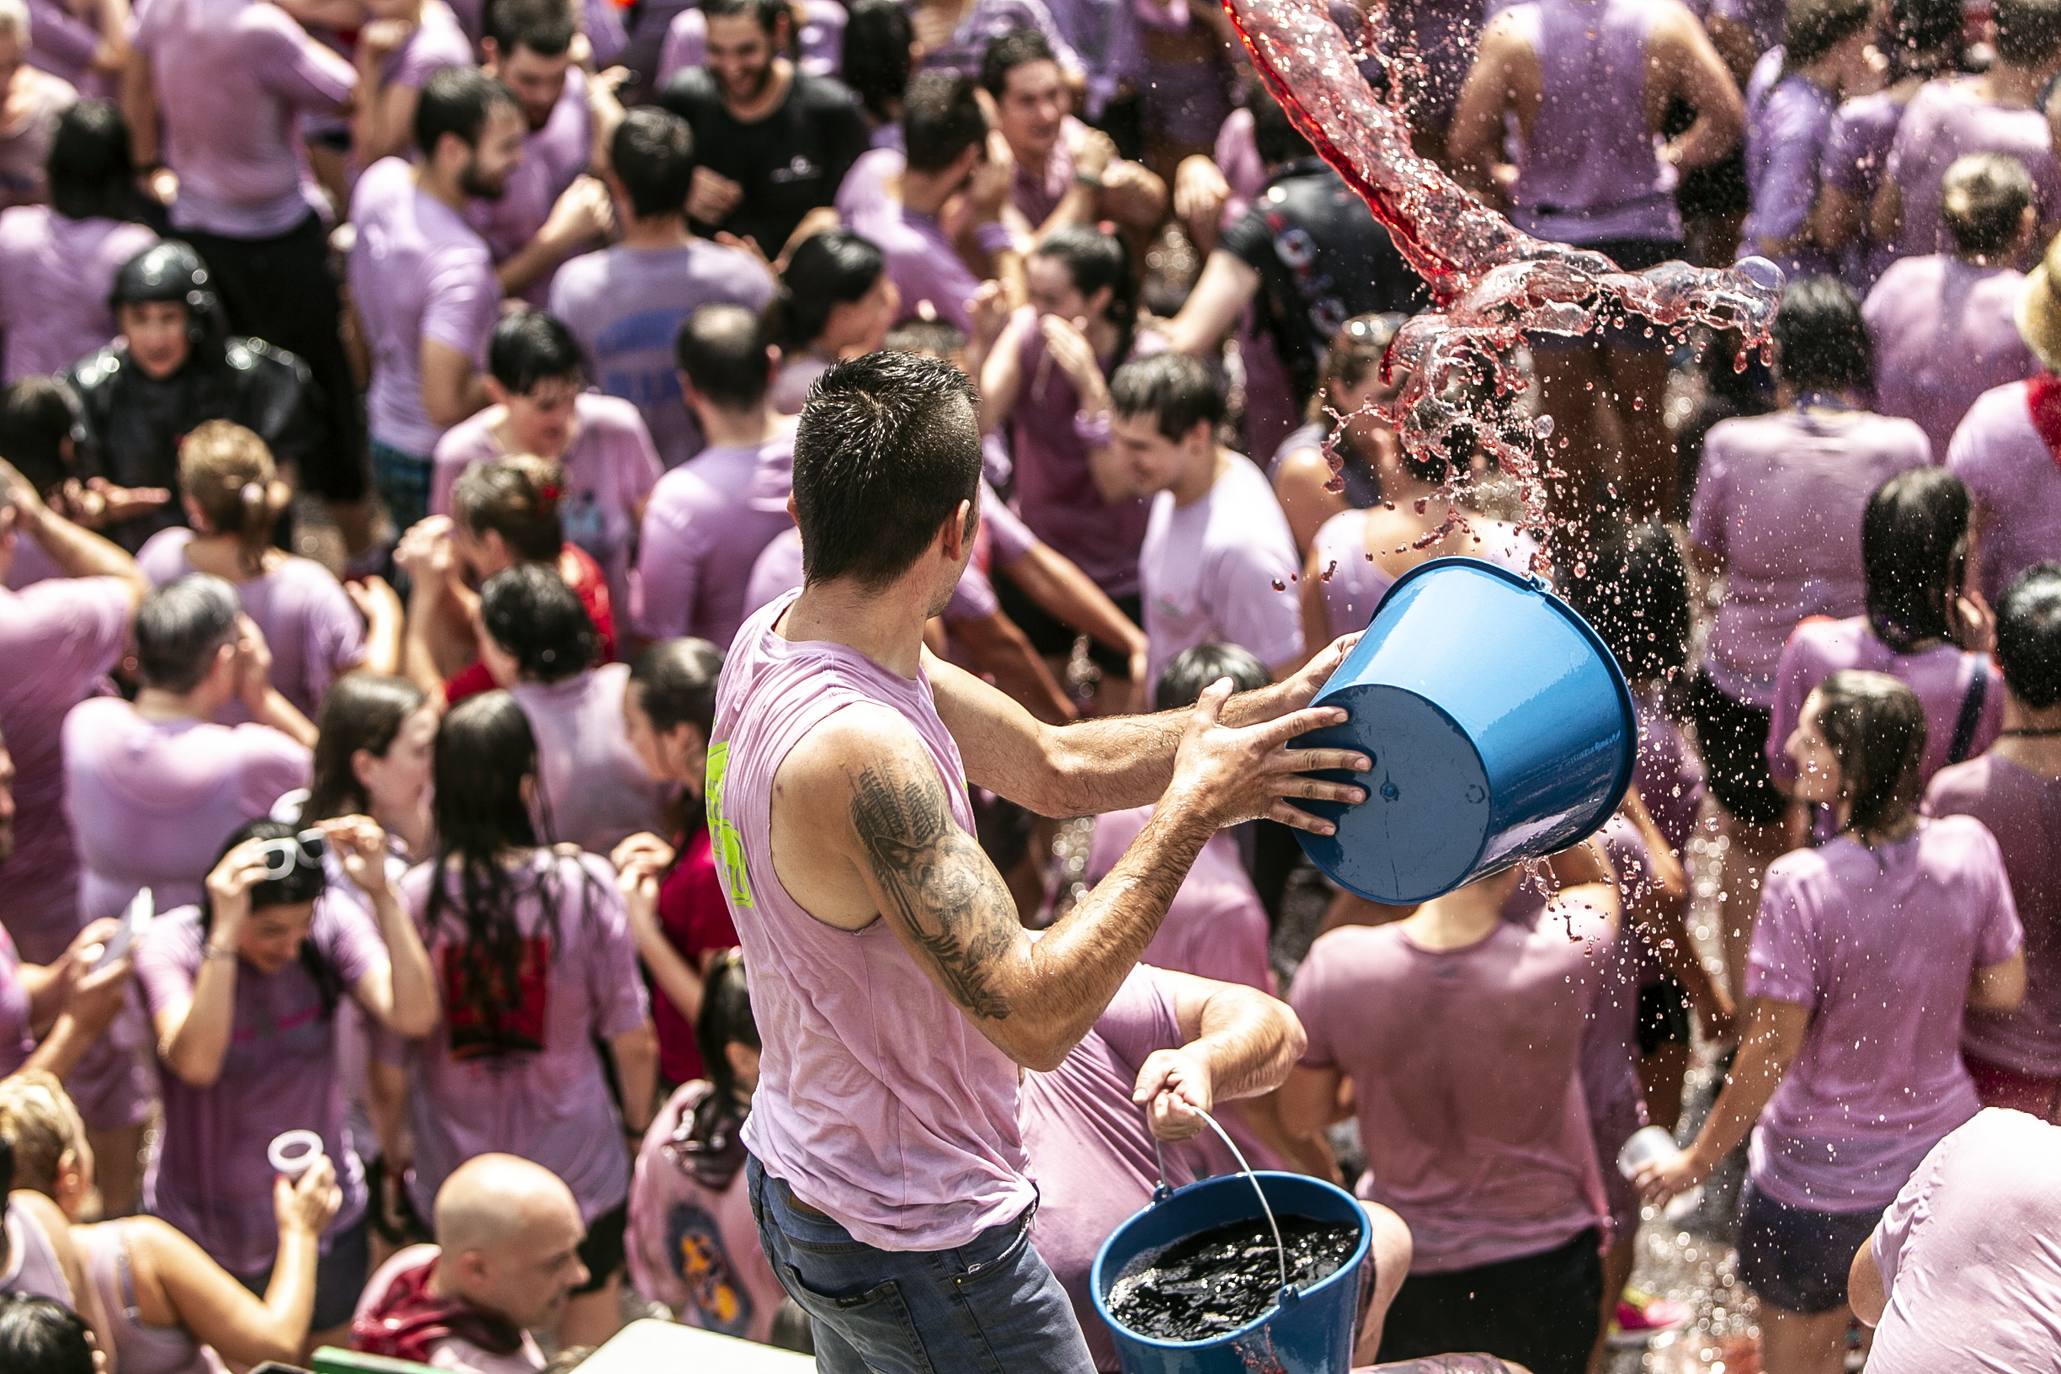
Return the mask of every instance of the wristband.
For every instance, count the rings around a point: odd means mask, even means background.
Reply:
[[[1105,189],[1105,184],[1102,176],[1076,171],[1073,178],[1075,184],[1099,192]]]
[[[1113,423],[1109,410],[1094,412],[1080,411],[1075,414],[1073,425],[1075,437],[1084,446],[1091,449],[1103,447],[1109,444],[1113,437]]]
[[[220,948],[210,942],[204,945],[204,962],[222,958],[232,958],[236,956],[236,950],[232,948]]]
[[[1016,247],[1015,237],[1007,226],[997,221],[989,221],[976,227],[974,235],[977,247],[984,253],[991,255],[1014,251]]]

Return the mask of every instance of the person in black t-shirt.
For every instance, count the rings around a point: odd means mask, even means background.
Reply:
[[[1273,99],[1260,98],[1253,105],[1256,146],[1269,172],[1269,181],[1244,216],[1226,230],[1219,247],[1212,251],[1191,295],[1165,331],[1174,351],[1212,354],[1250,304],[1257,302],[1261,333],[1271,340],[1296,388],[1298,405],[1306,405],[1315,387],[1319,361],[1338,329],[1355,314],[1416,311],[1429,303],[1419,283],[1368,208],[1316,154]]]
[[[659,102],[688,121],[703,161],[696,169],[687,210],[696,230],[709,235],[722,231],[755,241],[766,257],[778,255],[809,211],[830,205],[846,172],[870,142],[856,98],[841,83],[801,73],[789,57],[792,18],[783,0],[705,0],[706,63],[679,73],[664,89]]]

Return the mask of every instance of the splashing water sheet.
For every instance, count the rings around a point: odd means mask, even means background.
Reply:
[[[1764,346],[1782,282],[1778,268],[1757,258],[1720,271],[1671,261],[1633,275],[1599,253],[1534,239],[1494,212],[1412,148],[1404,109],[1422,77],[1421,63],[1395,41],[1383,0],[1371,0],[1354,35],[1341,30],[1325,0],[1224,0],[1225,7],[1267,88],[1313,145],[1389,230],[1397,249],[1424,279],[1435,304],[1406,323],[1389,348],[1383,376],[1407,369],[1405,384],[1381,413],[1413,455],[1468,450],[1477,442],[1520,484],[1524,527],[1545,540],[1551,531],[1545,478],[1563,475],[1547,468],[1535,451],[1551,437],[1551,427],[1523,416],[1516,404],[1525,384],[1507,360],[1526,332],[1570,336],[1591,334],[1638,315],[1680,340],[1693,325],[1743,335],[1745,350]],[[1358,64],[1371,56],[1390,76],[1385,97],[1369,86]]]

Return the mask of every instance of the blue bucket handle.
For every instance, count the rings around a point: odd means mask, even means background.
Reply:
[[[1284,1244],[1274,1214],[1255,1173],[1236,1144],[1207,1110],[1183,1104],[1184,1109],[1196,1113],[1228,1148],[1255,1192],[1276,1244],[1281,1283],[1279,1301],[1284,1304],[1291,1298],[1299,1296],[1288,1278]],[[1158,1182],[1152,1194],[1152,1201],[1156,1205],[1172,1195],[1173,1190],[1165,1179],[1167,1173],[1161,1141],[1151,1130],[1149,1121],[1150,1103],[1144,1107],[1148,1117],[1147,1134],[1152,1141],[1159,1172]]]

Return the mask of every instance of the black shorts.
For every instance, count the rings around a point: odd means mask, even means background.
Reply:
[[[1870,1239],[1882,1211],[1834,1213],[1789,1206],[1769,1197],[1750,1180],[1744,1186],[1740,1210],[1738,1278],[1762,1300],[1784,1310],[1806,1315],[1829,1312],[1847,1303],[1849,1269],[1856,1252]]]
[[[1715,163],[1683,171],[1677,186],[1676,201],[1680,214],[1688,218],[1716,217],[1742,213],[1749,208],[1749,189],[1745,167],[1744,154],[1742,149]]]
[[[1053,617],[1021,590],[1006,575],[992,578],[1001,610],[1021,629],[1036,651],[1045,658],[1061,656],[1070,652],[1080,632]],[[1129,662],[1124,653],[1090,640],[1090,658],[1104,674],[1128,678]],[[1142,602],[1139,596],[1112,597],[1116,605],[1135,624],[1142,624]]]
[[[586,1283],[572,1290],[575,1296],[597,1291],[622,1270],[625,1263],[625,1237],[628,1202],[625,1202],[589,1222],[585,1238],[578,1248],[579,1258],[590,1274]]]
[[[1688,702],[1705,768],[1708,791],[1732,817],[1749,825],[1766,826],[1783,820],[1788,799],[1774,786],[1765,753],[1772,717],[1771,710],[1738,701],[1718,687],[1701,671],[1691,683]]]
[[[1690,1043],[1690,1005],[1686,991],[1674,977],[1663,975],[1659,980],[1642,986],[1638,994],[1636,1017],[1637,1050],[1642,1058],[1651,1056],[1664,1046]]]
[[[1553,1250],[1452,1272],[1410,1275],[1403,1283],[1385,1319],[1378,1362],[1425,1358],[1458,1350],[1480,1351],[1525,1365],[1536,1374],[1584,1374],[1598,1332],[1603,1285],[1599,1230],[1592,1227]]]

